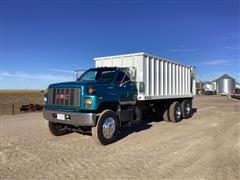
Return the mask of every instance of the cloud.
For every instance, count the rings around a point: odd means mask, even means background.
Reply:
[[[212,60],[204,62],[201,64],[206,65],[234,65],[231,63],[229,63],[229,60]]]
[[[225,36],[219,37],[214,39],[216,40],[220,40],[218,41],[227,40],[235,39],[239,38],[239,35],[238,34],[234,35]]]
[[[170,52],[193,52],[197,50],[195,49],[186,49],[180,48],[178,49],[171,49]]]
[[[226,46],[223,48],[230,50],[238,50],[240,48],[237,46]]]
[[[66,76],[60,75],[44,74],[37,74],[21,72],[16,72],[14,73],[6,71],[3,71],[1,74],[1,79],[8,78],[20,79],[31,80],[49,81],[66,81],[73,80],[73,74],[71,77],[70,75]]]
[[[47,70],[55,72],[69,73],[73,74],[75,72],[72,70],[73,71],[69,70],[58,69],[52,68],[47,68]]]

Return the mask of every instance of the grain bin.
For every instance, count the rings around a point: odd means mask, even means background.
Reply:
[[[235,79],[230,76],[226,74],[224,74],[224,75],[220,77],[216,80],[217,88],[217,93],[220,94],[222,93],[231,94],[235,92]]]
[[[213,91],[216,91],[217,90],[217,86],[216,81],[217,80],[212,81],[213,87]]]

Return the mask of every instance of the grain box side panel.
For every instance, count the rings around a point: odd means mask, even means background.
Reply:
[[[162,60],[160,60],[160,96],[164,95],[164,61]]]
[[[168,84],[169,82],[168,89],[168,94],[169,96],[173,94],[171,94],[172,88],[172,64],[170,61],[168,64]]]
[[[120,62],[120,61],[122,62],[115,65],[118,67],[135,67],[137,71],[136,73],[137,73],[136,81],[139,82],[143,81],[143,56],[141,55],[137,55],[139,56],[132,56],[119,58],[119,60],[115,59]]]
[[[146,96],[149,96],[150,94],[150,86],[149,82],[150,78],[149,73],[150,62],[149,58],[150,60],[149,56],[144,56],[143,61],[143,81],[145,85],[145,91],[144,91]]]
[[[102,61],[98,60],[96,61],[95,62],[95,67],[102,67],[103,65],[102,66]]]
[[[101,59],[103,60],[98,60],[95,62],[95,66],[98,67],[113,67],[113,60],[111,59]]]
[[[164,73],[163,72],[164,78],[164,95],[166,95],[167,97],[168,93],[168,62],[164,61],[164,67],[163,71]]]
[[[145,85],[145,94],[144,94],[147,98],[148,99],[157,99],[173,97],[191,97],[195,93],[190,89],[194,89],[193,85],[191,88],[191,85],[195,82],[190,82],[192,81],[191,70],[192,67],[190,67],[172,62],[166,60],[149,56],[144,56],[142,65],[143,65],[143,79],[138,82],[143,81]]]
[[[176,73],[175,64],[172,64],[172,89],[171,93],[172,95],[176,95],[175,92],[176,82],[176,78],[175,73],[176,75],[175,71]]]
[[[151,96],[155,96],[155,66],[154,68],[155,64],[155,59],[154,58],[150,58],[150,65],[151,63],[150,68],[150,82]]]
[[[113,63],[113,66],[118,67],[123,67],[124,65],[124,58],[118,57],[120,58],[116,58],[112,59]]]
[[[161,60],[157,59],[155,61],[155,95],[158,96],[160,95],[159,87],[160,81],[160,74],[159,76],[160,73],[159,71],[160,67],[159,69],[160,65],[160,62],[159,61]]]
[[[97,59],[95,62],[95,66],[98,67],[135,67],[137,70],[137,76],[136,78],[137,82],[143,81],[143,55],[137,55],[135,56],[120,56],[111,58],[107,58]]]
[[[175,95],[179,95],[179,66],[180,65],[176,64],[176,86],[175,90],[176,88]]]

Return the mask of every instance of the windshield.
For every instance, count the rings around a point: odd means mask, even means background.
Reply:
[[[112,81],[116,72],[116,69],[91,69],[87,71],[79,78],[78,77],[78,81],[101,81],[108,82]]]

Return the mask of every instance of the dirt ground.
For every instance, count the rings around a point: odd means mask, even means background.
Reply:
[[[212,96],[200,96],[195,98],[194,103],[194,107],[198,110],[191,119],[184,120],[176,124],[162,121],[158,122],[151,120],[143,124],[139,128],[129,129],[124,129],[121,138],[113,144],[106,146],[101,146],[95,143],[90,136],[73,133],[59,137],[53,137],[49,132],[47,126],[47,121],[43,119],[41,113],[35,113],[21,114],[13,116],[1,116],[1,149],[0,151],[1,163],[0,175],[1,179],[89,179],[199,179],[209,179],[236,180],[240,179],[240,101],[229,99],[228,97]]]

